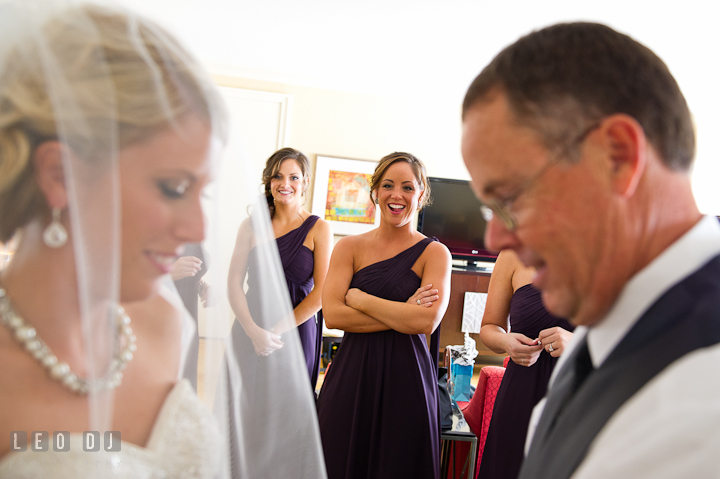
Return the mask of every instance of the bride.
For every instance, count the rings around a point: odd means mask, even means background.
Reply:
[[[152,22],[122,10],[96,6],[69,7],[34,0],[0,4],[0,220],[0,243],[14,238],[18,249],[0,278],[0,429],[0,477],[222,477],[229,474],[227,447],[221,430],[228,419],[220,409],[218,422],[186,381],[178,380],[183,361],[182,340],[190,336],[174,296],[163,285],[184,244],[204,241],[207,222],[201,207],[204,189],[217,172],[216,154],[225,138],[224,110],[211,82],[172,36]],[[264,292],[277,300],[282,291],[269,286]],[[288,401],[296,391],[284,384]],[[264,435],[276,434],[271,423]],[[240,452],[244,461],[256,460]]]

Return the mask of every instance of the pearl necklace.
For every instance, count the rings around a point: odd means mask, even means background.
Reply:
[[[36,330],[25,321],[14,309],[3,288],[0,287],[0,323],[4,324],[18,343],[44,367],[52,378],[76,394],[85,395],[92,391],[98,391],[115,388],[120,385],[123,377],[122,371],[133,357],[133,353],[136,349],[136,338],[132,333],[130,326],[130,319],[121,307],[117,306],[116,319],[119,335],[116,345],[117,355],[112,361],[109,370],[104,377],[94,380],[81,377],[72,372],[68,364],[64,362],[60,362],[43,340],[38,336]]]

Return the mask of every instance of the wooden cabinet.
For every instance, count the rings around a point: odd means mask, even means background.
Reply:
[[[441,322],[440,342],[439,346],[441,351],[448,345],[462,345],[464,341],[464,335],[461,331],[464,296],[466,291],[487,293],[491,273],[466,270],[457,270],[453,269],[451,279],[451,288],[449,306]],[[487,355],[500,356],[493,352],[486,347],[479,338],[479,334],[470,334],[476,341],[479,355]]]

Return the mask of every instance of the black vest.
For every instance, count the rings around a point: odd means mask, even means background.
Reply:
[[[570,477],[581,463],[594,439],[617,410],[642,387],[673,362],[694,350],[720,344],[720,255],[716,257],[700,269],[669,289],[645,312],[598,369],[591,373],[556,418],[554,426],[550,429],[554,413],[547,410],[553,399],[553,395],[559,388],[555,387],[572,364],[573,357],[569,357],[548,395],[548,400],[535,433],[529,453],[522,466],[518,479],[565,479]]]

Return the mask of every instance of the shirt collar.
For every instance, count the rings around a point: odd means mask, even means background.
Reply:
[[[594,367],[599,367],[646,310],[663,294],[671,287],[697,270],[720,253],[720,223],[715,216],[705,216],[692,228],[630,279],[605,317],[594,326],[587,328],[588,347]]]

